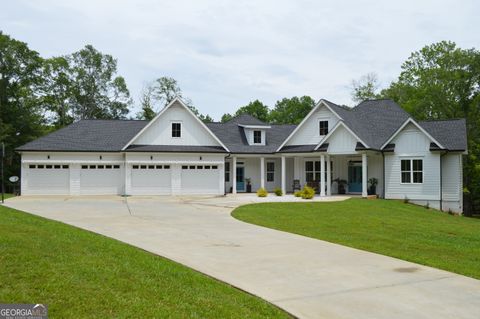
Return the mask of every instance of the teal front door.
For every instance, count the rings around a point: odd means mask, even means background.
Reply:
[[[236,185],[237,191],[241,191],[239,192],[245,191],[245,182],[244,171],[244,167],[237,167],[236,170]]]
[[[358,193],[362,192],[362,166],[355,163],[351,163],[349,166],[348,175],[348,192],[353,193]]]

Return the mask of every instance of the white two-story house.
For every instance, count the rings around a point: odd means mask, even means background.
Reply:
[[[353,108],[343,107],[322,99],[299,125],[276,125],[263,122],[249,115],[241,115],[225,123],[202,123],[180,99],[175,99],[150,121],[128,120],[82,120],[18,148],[22,156],[21,195],[42,194],[82,195],[87,194],[147,195],[180,195],[184,194],[217,195],[254,191],[262,187],[270,191],[280,187],[285,194],[305,185],[314,186],[318,191],[318,196],[328,196],[339,193],[368,195],[369,180],[376,179],[378,183],[374,193],[385,199],[407,199],[415,203],[457,212],[462,212],[462,158],[467,149],[465,119],[417,122],[392,100],[368,100]]]

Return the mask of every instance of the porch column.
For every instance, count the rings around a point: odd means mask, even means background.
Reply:
[[[331,170],[330,155],[328,155],[326,156],[327,168],[327,196],[331,196]]]
[[[368,194],[367,191],[367,154],[363,153],[362,156],[362,197],[365,198],[366,198]]]
[[[234,156],[232,158],[232,171],[231,173],[233,178],[232,179],[232,194],[237,194],[237,178],[236,174],[237,164],[237,158],[238,157]]]
[[[320,165],[321,169],[320,174],[320,196],[324,197],[325,195],[325,156],[323,153],[320,158]]]
[[[261,188],[265,188],[265,159],[264,157],[260,157],[260,186]]]
[[[285,194],[286,194],[286,165],[285,156],[282,156],[281,159],[281,185],[282,193]]]

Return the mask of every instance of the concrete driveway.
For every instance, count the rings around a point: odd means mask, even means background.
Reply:
[[[176,261],[263,298],[298,317],[306,318],[480,318],[480,281],[443,271],[322,241],[247,224],[232,218],[229,213],[236,206],[259,199],[249,196],[231,197],[134,197],[126,199],[118,197],[25,197],[9,199],[6,205],[111,237]]]

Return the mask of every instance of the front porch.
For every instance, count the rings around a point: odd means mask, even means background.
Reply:
[[[382,196],[383,182],[383,158],[379,152],[367,152],[350,154],[308,153],[304,154],[266,155],[237,154],[226,159],[225,172],[225,187],[226,193],[254,193],[261,187],[272,193],[276,188],[281,188],[284,194],[289,194],[307,185],[315,188],[319,197],[324,197],[336,195],[358,195],[367,198],[369,186],[368,180],[375,177],[378,181],[375,194]]]

